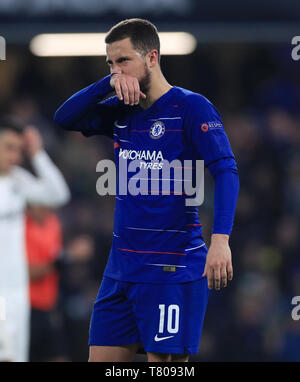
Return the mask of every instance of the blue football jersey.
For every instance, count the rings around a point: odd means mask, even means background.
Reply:
[[[200,279],[204,271],[207,249],[203,240],[201,223],[198,216],[198,206],[187,206],[186,199],[191,197],[185,194],[184,182],[190,182],[195,185],[197,160],[202,160],[208,170],[219,167],[236,169],[234,157],[219,114],[211,102],[202,95],[174,86],[147,109],[142,109],[139,105],[133,106],[126,105],[115,96],[97,103],[88,115],[79,120],[74,129],[79,130],[85,135],[104,134],[113,138],[117,171],[117,191],[115,204],[113,242],[104,275],[121,281],[161,283],[179,283]],[[96,85],[105,92],[112,90],[109,86],[109,75]],[[176,165],[169,173],[164,173],[164,163],[175,161]],[[184,169],[190,175],[183,181]],[[138,188],[141,192],[129,192]]]

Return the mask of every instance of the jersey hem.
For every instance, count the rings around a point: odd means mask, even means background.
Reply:
[[[119,276],[115,276],[115,275],[108,272],[104,273],[103,277],[105,277],[122,282],[132,283],[137,284],[180,284],[192,282],[200,280],[205,277],[199,276],[194,278],[190,278],[186,280],[179,280],[181,281],[175,280],[152,280],[146,281],[134,280],[130,278],[124,278]]]

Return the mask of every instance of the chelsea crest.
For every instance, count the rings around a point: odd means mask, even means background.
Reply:
[[[150,128],[149,134],[152,139],[158,139],[162,137],[164,135],[165,131],[165,126],[163,122],[158,120],[159,121],[155,121]]]

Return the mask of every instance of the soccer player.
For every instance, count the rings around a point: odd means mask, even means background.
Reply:
[[[70,195],[68,187],[62,175],[44,151],[41,137],[37,129],[33,127],[28,127],[24,131],[10,119],[3,119],[0,123],[0,296],[5,303],[5,319],[0,319],[0,361],[7,361],[24,362],[28,360],[29,338],[29,318],[30,308],[28,292],[28,272],[25,251],[25,234],[24,230],[25,220],[25,209],[27,203],[52,207],[61,206],[69,200]],[[19,166],[21,160],[23,148],[27,152],[37,176],[33,175]]]
[[[229,238],[232,228],[239,186],[236,163],[219,115],[213,104],[203,96],[179,87],[170,85],[163,75],[160,66],[160,42],[156,27],[147,20],[130,19],[119,22],[106,35],[107,58],[110,74],[73,95],[56,112],[55,121],[67,130],[81,131],[85,136],[100,134],[113,138],[117,165],[118,169],[135,161],[140,162],[140,167],[162,169],[164,162],[178,159],[184,168],[187,160],[203,160],[215,180],[215,206],[214,223],[209,251],[203,241],[201,227],[196,207],[186,205],[186,194],[175,192],[177,179],[174,175],[170,175],[172,185],[169,194],[163,189],[151,189],[148,195],[118,192],[126,181],[122,176],[117,191],[112,248],[92,314],[90,332],[90,361],[130,361],[141,344],[147,353],[148,361],[187,361],[190,354],[197,353],[210,289],[225,287],[233,275]],[[107,98],[112,91],[117,95]],[[163,182],[161,170],[158,178]]]

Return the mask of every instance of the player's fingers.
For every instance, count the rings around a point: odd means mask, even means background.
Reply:
[[[114,85],[117,96],[119,100],[123,100],[123,98],[121,88],[120,81],[117,79],[115,79]]]
[[[227,275],[226,266],[223,266],[221,269],[220,273],[221,277],[221,284],[223,288],[227,286]]]
[[[220,283],[221,279],[220,272],[220,268],[219,266],[215,266],[213,271],[214,275],[214,285],[216,290],[220,290]]]
[[[204,273],[203,271],[202,277],[208,276],[207,275],[207,264],[205,264]]]
[[[124,99],[124,103],[127,104],[129,104],[129,94],[127,85],[126,80],[122,79],[124,80],[121,80],[121,86],[122,94]]]
[[[207,276],[208,288],[211,289],[213,288],[213,281],[214,273],[213,268],[208,266],[207,269]]]
[[[233,278],[233,268],[231,262],[228,264],[227,265],[227,275],[228,281],[231,281]]]
[[[134,103],[137,105],[139,103],[140,93],[139,83],[136,77],[134,80]]]
[[[129,103],[132,107],[134,105],[135,89],[134,90],[133,80],[132,82],[128,82],[127,85],[128,91]]]
[[[146,95],[142,92],[140,90],[140,97],[144,99],[146,99]]]

